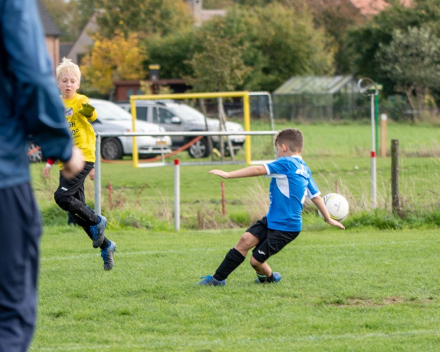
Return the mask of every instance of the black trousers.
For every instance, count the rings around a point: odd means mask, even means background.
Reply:
[[[55,201],[62,209],[69,212],[72,216],[77,224],[83,227],[87,227],[97,223],[98,219],[92,210],[85,205],[84,184],[86,178],[95,164],[91,162],[86,162],[84,168],[81,172],[71,179],[65,179],[61,174],[59,187],[57,189],[54,194]]]
[[[34,199],[32,189],[29,183],[0,190],[0,352],[24,352],[28,349],[34,332],[36,317],[38,267],[39,263],[39,246],[41,234],[41,220],[38,208]]]

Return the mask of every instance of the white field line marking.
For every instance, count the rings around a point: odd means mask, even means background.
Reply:
[[[294,342],[336,340],[353,340],[385,338],[386,339],[392,338],[407,337],[425,335],[438,335],[440,330],[413,330],[411,331],[402,331],[387,333],[350,334],[332,335],[311,335],[300,337],[279,337],[279,338],[272,336],[270,338],[256,339],[249,338],[239,341],[234,341],[232,342],[236,347],[241,344],[258,343],[271,341],[278,342]],[[106,346],[101,345],[97,346],[66,346],[33,348],[32,351],[62,351],[85,350],[93,350],[114,349],[114,346]],[[221,346],[224,342],[224,340],[220,341],[211,340],[209,341],[192,341],[188,344],[185,344],[185,347],[194,347],[217,345]],[[134,344],[119,346],[118,347],[142,349],[146,348],[157,347],[164,345],[155,339],[155,343],[151,344]],[[167,344],[170,341],[166,341]]]
[[[193,252],[207,252],[218,251],[227,249],[227,247],[223,248],[211,248],[205,249],[197,248],[193,249],[177,250],[153,250],[149,251],[127,252],[120,252],[117,250],[114,255],[121,256],[146,255],[151,254],[165,254]],[[97,253],[93,254],[87,254],[70,256],[60,257],[46,257],[40,259],[43,261],[63,260],[70,259],[74,259],[94,257],[97,256]]]
[[[366,243],[362,242],[354,243],[338,244],[322,246],[323,245],[309,245],[299,246],[293,247],[293,246],[284,248],[286,249],[290,248],[291,249],[300,250],[304,248],[318,248],[323,249],[331,247],[342,247],[365,246],[373,246],[389,244],[402,244],[417,243],[440,242],[440,240],[421,240],[417,241],[411,240],[406,241],[382,241]],[[171,249],[167,250],[158,250],[131,252],[124,252],[116,251],[115,255],[118,256],[149,255],[150,254],[171,254],[176,253],[199,252],[205,252],[224,251],[230,249],[229,247],[224,247],[222,248],[199,248],[180,250],[175,250]],[[41,261],[52,261],[84,258],[88,258],[95,257],[98,253],[92,254],[87,254],[57,257],[41,257]]]

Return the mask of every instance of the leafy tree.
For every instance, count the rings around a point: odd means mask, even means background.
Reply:
[[[93,15],[98,9],[96,6],[96,1],[94,0],[70,0],[70,2],[75,2],[76,4],[77,11],[76,12],[75,20],[77,23],[79,29],[82,30]]]
[[[182,30],[193,23],[193,19],[191,15],[187,4],[181,0],[95,0],[96,7],[101,9],[98,19],[98,23],[100,27],[101,35],[107,38],[111,38],[116,30],[125,35],[135,32],[142,37],[146,37],[156,33],[163,36]]]
[[[243,84],[245,76],[251,70],[243,63],[242,54],[245,49],[237,44],[238,38],[226,36],[224,32],[224,24],[216,20],[216,32],[206,31],[200,32],[201,51],[194,54],[193,58],[185,63],[191,66],[194,73],[192,77],[185,77],[185,81],[192,86],[195,91],[233,91],[238,86]]]
[[[333,55],[332,49],[328,47],[328,40],[323,31],[315,28],[311,14],[305,10],[301,11],[286,7],[278,3],[274,3],[263,7],[248,8],[236,6],[228,11],[226,17],[222,19],[225,24],[225,32],[230,38],[240,36],[239,44],[247,44],[243,57],[244,63],[253,69],[244,82],[244,87],[255,90],[273,90],[293,75],[318,75],[332,73]]]
[[[406,31],[394,30],[391,42],[387,45],[381,44],[380,49],[377,54],[377,59],[380,63],[382,70],[391,78],[396,82],[396,90],[405,93],[413,108],[420,111],[425,107],[424,103],[430,89],[440,87],[440,38],[432,34],[430,30],[422,28],[410,28]]]
[[[358,8],[354,6],[352,2],[348,0],[329,0],[325,1],[319,0],[303,0],[302,5],[308,8],[312,12],[314,19],[316,28],[323,28],[328,36],[331,37],[331,44],[335,51],[335,73],[340,74],[344,74],[351,73],[350,56],[348,55],[345,43],[348,30],[366,22],[365,16],[363,16]],[[296,6],[301,6],[297,4]]]
[[[279,0],[234,0],[235,3],[241,5],[246,6],[250,6],[259,7],[267,5],[275,2],[279,2]]]
[[[144,67],[147,71],[149,64],[158,64],[161,66],[160,71],[160,76],[166,78],[179,78],[185,76],[192,75],[193,71],[190,65],[185,64],[186,61],[191,60],[194,54],[195,49],[196,35],[193,27],[189,27],[182,31],[176,32],[164,37],[156,35],[146,39],[143,44],[146,48],[148,56],[144,61]]]
[[[203,8],[206,9],[224,9],[228,7],[231,7],[234,3],[234,1],[232,0],[203,0]]]
[[[66,2],[63,0],[41,0],[42,3],[61,32],[60,41],[67,42],[75,40],[80,31],[80,28],[76,18],[77,16],[77,3],[74,1]]]
[[[145,43],[149,57],[148,63],[157,63],[161,65],[161,76],[165,78],[165,72],[174,78],[176,74],[187,77],[194,71],[194,78],[201,79],[201,71],[208,75],[210,71],[216,72],[209,51],[214,51],[220,60],[229,60],[229,63],[222,61],[220,65],[238,65],[239,69],[238,76],[234,78],[234,90],[246,89],[257,90],[273,90],[293,75],[320,74],[331,74],[333,69],[333,50],[323,31],[315,29],[312,15],[306,10],[297,10],[292,7],[287,8],[277,2],[263,7],[254,7],[234,6],[228,9],[227,16],[206,22],[199,28],[161,38],[147,38]],[[230,87],[230,84],[220,83],[214,86]],[[214,40],[218,43],[206,43]],[[196,58],[192,60],[193,52]],[[241,67],[242,62],[246,69]]]
[[[223,8],[230,7],[230,3],[240,4],[245,7],[264,7],[269,5],[278,4],[294,10],[298,13],[306,11],[310,12],[313,16],[313,20],[315,27],[324,29],[330,40],[327,44],[335,53],[335,59],[334,63],[336,73],[341,74],[351,73],[350,57],[347,53],[346,43],[346,34],[351,27],[357,26],[365,22],[366,18],[361,13],[359,9],[349,0],[233,0],[223,1],[219,2],[214,0],[208,1],[204,0],[203,6],[206,7],[206,4],[213,8]]]
[[[68,1],[62,0],[41,0],[46,9],[62,33],[60,39],[61,42],[71,42],[75,41],[82,30],[96,10],[95,4],[95,0],[72,0]]]
[[[138,36],[134,33],[129,34],[127,38],[121,33],[117,31],[115,36],[110,39],[104,38],[99,35],[96,36],[94,45],[90,53],[86,55],[81,66],[81,70],[85,80],[82,86],[95,88],[102,94],[109,94],[113,86],[113,81],[118,80],[135,80],[145,76],[146,74],[142,66],[142,60],[145,54],[140,50]]]
[[[409,7],[405,7],[397,0],[393,0],[388,7],[363,25],[350,30],[345,43],[348,48],[348,54],[351,58],[352,66],[351,70],[354,74],[369,77],[384,85],[384,92],[386,95],[393,94],[395,82],[393,78],[387,73],[382,71],[381,66],[378,61],[377,53],[380,49],[381,45],[388,45],[392,40],[394,30],[398,29],[405,32],[408,27],[423,27],[428,28],[435,34],[440,35],[440,3],[436,0],[413,0],[413,5]]]

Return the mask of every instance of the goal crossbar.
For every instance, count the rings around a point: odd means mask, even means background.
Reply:
[[[136,131],[136,121],[137,117],[136,106],[136,100],[155,100],[178,99],[184,100],[187,99],[200,99],[223,98],[243,98],[243,103],[244,125],[244,130],[248,132],[250,131],[250,106],[249,99],[250,93],[246,91],[239,91],[235,92],[218,92],[196,93],[187,93],[155,95],[130,95],[130,101],[132,117],[132,125],[133,131]],[[246,164],[251,164],[251,144],[250,135],[245,135],[245,156]],[[133,137],[133,161],[134,167],[139,167],[139,157],[137,152],[137,142],[135,137]]]

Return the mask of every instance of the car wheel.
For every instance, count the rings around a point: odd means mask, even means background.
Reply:
[[[42,162],[43,159],[41,150],[36,150],[34,149],[38,146],[31,142],[28,145],[28,152],[31,152],[31,154],[28,154],[29,161],[33,163],[38,162]]]
[[[107,138],[102,140],[101,145],[101,155],[103,159],[109,160],[113,160],[122,159],[123,155],[123,152],[121,142],[116,138]]]
[[[208,156],[210,154],[209,145],[207,138],[204,137],[190,146],[188,150],[190,157],[195,158],[200,158]]]

